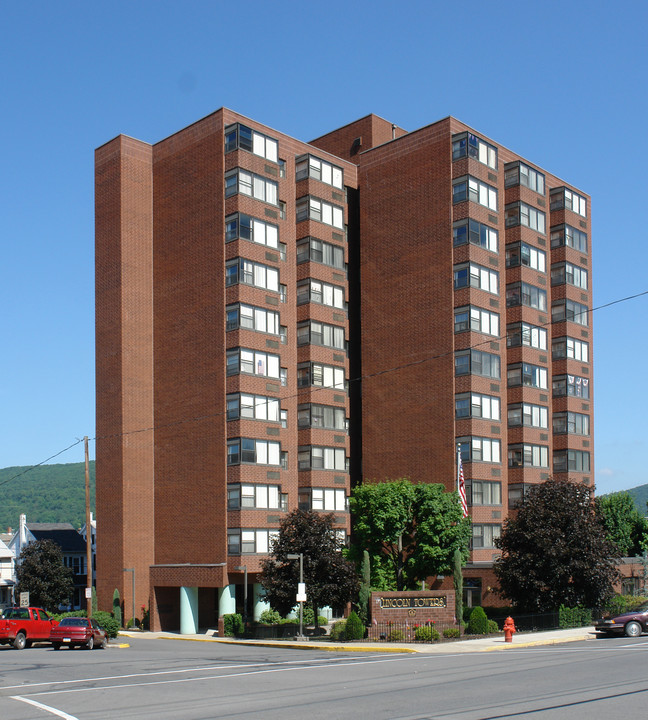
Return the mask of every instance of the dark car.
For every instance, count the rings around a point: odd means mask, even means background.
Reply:
[[[52,628],[50,634],[50,640],[55,650],[59,650],[64,645],[71,647],[76,646],[92,650],[94,646],[103,649],[107,647],[108,641],[107,634],[97,623],[94,619],[90,619],[83,617],[64,617],[60,623]]]
[[[625,633],[627,637],[635,637],[639,636],[644,632],[648,632],[648,602],[641,605],[633,611],[624,613],[618,615],[607,617],[597,621],[595,628],[597,631],[608,635]]]

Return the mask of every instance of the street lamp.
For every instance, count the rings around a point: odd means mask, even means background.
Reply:
[[[287,554],[286,558],[290,560],[294,560],[298,559],[300,571],[299,576],[299,583],[297,596],[297,600],[299,604],[299,639],[304,640],[303,629],[303,603],[306,599],[303,575],[303,553],[297,554]]]
[[[248,603],[248,582],[247,565],[242,565],[240,566],[236,566],[235,570],[244,572],[244,596],[243,619],[244,625],[247,630],[247,619],[248,615],[247,611]]]
[[[132,572],[132,616],[133,626],[135,623],[135,568],[123,568],[123,572]]]

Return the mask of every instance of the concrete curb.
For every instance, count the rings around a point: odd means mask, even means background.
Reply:
[[[596,638],[589,635],[574,636],[559,638],[548,638],[544,640],[539,640],[515,643],[515,641],[511,643],[506,643],[502,645],[495,645],[482,649],[482,651],[487,652],[505,650],[513,648],[521,648],[537,646],[561,644],[570,642],[595,640]]]

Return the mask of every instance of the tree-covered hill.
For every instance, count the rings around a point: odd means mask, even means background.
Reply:
[[[638,486],[627,491],[633,500],[639,512],[644,516],[648,515],[647,505],[648,499],[648,484],[643,484],[645,485]]]
[[[19,527],[19,515],[25,513],[28,522],[69,522],[76,528],[80,528],[85,522],[85,462],[76,463],[43,465],[31,469],[27,466],[0,469],[0,531],[4,532],[10,527],[15,530]],[[89,468],[90,472],[91,510],[95,509],[95,463],[91,460]]]

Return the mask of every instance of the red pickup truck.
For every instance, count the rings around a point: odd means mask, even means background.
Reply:
[[[12,607],[4,610],[0,618],[0,645],[13,644],[14,648],[20,650],[30,646],[34,642],[50,641],[51,628],[57,624],[44,609],[32,607]]]

